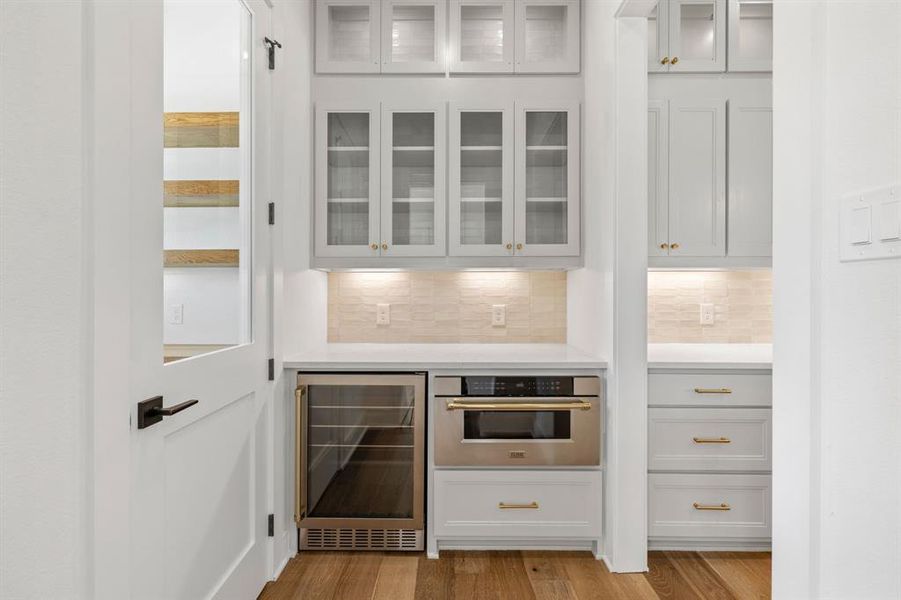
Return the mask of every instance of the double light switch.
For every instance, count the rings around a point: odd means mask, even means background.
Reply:
[[[840,253],[842,261],[854,261],[901,257],[901,186],[893,186],[846,197],[842,200],[841,215]]]

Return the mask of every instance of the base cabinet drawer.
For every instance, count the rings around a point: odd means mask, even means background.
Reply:
[[[769,475],[681,474],[650,474],[649,479],[649,538],[681,537],[686,538],[766,539],[771,537],[771,479]]]
[[[437,537],[452,538],[476,537],[480,539],[600,537],[602,529],[602,473],[597,471],[493,471],[435,470],[435,532]]]
[[[748,471],[767,472],[771,470],[771,428],[772,410],[767,408],[650,408],[648,412],[649,469],[653,471]]]
[[[772,405],[772,375],[768,373],[741,373],[725,372],[721,373],[701,372],[699,373],[650,373],[648,381],[648,405],[653,406],[756,406],[768,407]]]

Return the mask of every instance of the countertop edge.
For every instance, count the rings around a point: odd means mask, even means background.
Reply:
[[[340,361],[318,360],[314,359],[304,360],[289,359],[283,362],[283,369],[339,369],[343,370],[352,369],[404,370],[417,369],[440,370],[531,369],[544,369],[555,370],[566,369],[589,370],[605,370],[609,367],[606,361],[569,362],[541,361],[479,362],[462,362],[432,361],[426,360],[413,362],[407,361]]]

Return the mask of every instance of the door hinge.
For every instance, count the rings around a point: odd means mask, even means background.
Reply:
[[[274,537],[275,533],[274,516],[274,514],[269,514],[268,517],[268,536],[270,537]]]
[[[264,37],[264,42],[268,47],[268,66],[269,70],[275,70],[275,49],[277,46],[280,50],[283,46],[276,40],[271,39],[267,37]]]
[[[275,363],[274,358],[269,358],[267,362],[268,372],[268,381],[274,381],[275,377]]]
[[[268,202],[268,225],[275,225],[275,202]]]

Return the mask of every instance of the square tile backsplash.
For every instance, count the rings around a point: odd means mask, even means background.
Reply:
[[[679,272],[661,271],[648,273],[648,339],[651,343],[771,343],[773,322],[772,309],[772,276],[769,270],[753,271]],[[715,320],[713,325],[700,325],[700,303],[714,304]]]
[[[428,343],[566,343],[566,272],[549,272],[420,272],[374,273],[339,272],[328,274],[328,342]],[[506,327],[494,327],[491,323],[492,305],[505,304]],[[390,325],[376,325],[376,306],[382,303],[390,304]]]

